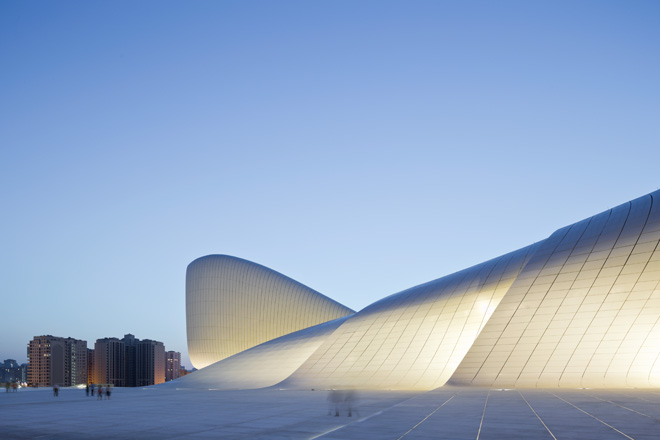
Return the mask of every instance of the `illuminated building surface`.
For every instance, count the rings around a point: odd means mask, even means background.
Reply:
[[[430,390],[446,384],[485,387],[597,388],[655,387],[660,386],[660,192],[655,192],[558,230],[545,240],[459,272],[397,293],[350,315],[323,296],[257,264],[225,256],[206,256],[190,264],[187,276],[187,311],[189,348],[192,361],[211,362],[211,347],[224,350],[215,364],[182,379],[181,384],[192,387],[215,384],[217,388],[255,388],[273,385],[289,389],[323,388],[340,385],[368,389]],[[295,326],[302,329],[306,313],[323,322],[343,315],[342,319],[292,333],[284,329],[288,316],[294,316]],[[324,319],[319,311],[331,308],[338,315]],[[316,294],[318,307],[307,306]]]
[[[265,267],[242,259],[223,255],[210,255],[196,260],[188,266],[186,278],[186,313],[188,348],[191,361],[194,367],[199,369],[259,344],[286,334],[350,314],[352,310],[281,274]]]
[[[188,327],[199,361],[223,357],[204,369],[154,387],[116,388],[110,401],[91,404],[83,389],[63,389],[56,403],[50,390],[38,389],[0,394],[2,438],[15,439],[46,437],[55,439],[90,438],[102,434],[117,439],[148,438],[270,438],[343,440],[360,439],[545,439],[606,440],[624,438],[639,440],[657,438],[660,429],[658,356],[660,351],[660,193],[653,193],[559,230],[544,240],[473,267],[387,297],[355,313],[263,266],[226,256],[207,256],[200,272],[188,270]],[[354,399],[332,402],[333,388],[356,388]],[[246,347],[232,354],[231,334],[241,335]],[[308,312],[324,322],[305,326],[303,316]],[[293,315],[299,328],[287,332],[284,320]],[[191,316],[213,328],[204,334],[199,323],[190,323]],[[237,317],[242,317],[255,327],[250,334]],[[266,281],[254,282],[255,275],[264,275]],[[337,315],[323,318],[329,308]],[[237,332],[222,333],[239,324]]]

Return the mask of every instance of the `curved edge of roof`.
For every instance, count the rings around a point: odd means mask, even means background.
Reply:
[[[253,266],[265,271],[270,272],[312,291],[316,294],[322,297],[328,301],[347,309],[351,313],[357,312],[351,308],[308,286],[280,272],[261,264],[242,258],[225,254],[210,254],[208,255],[197,258],[187,265],[187,270],[196,263],[209,259],[222,259],[238,261],[244,264]]]

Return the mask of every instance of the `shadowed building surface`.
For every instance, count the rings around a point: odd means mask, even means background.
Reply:
[[[17,393],[0,393],[0,430],[3,439],[30,439],[34,438],[65,439],[316,439],[448,439],[462,440],[515,439],[558,439],[591,440],[627,439],[644,440],[657,439],[660,428],[660,392],[653,390],[540,390],[501,390],[470,387],[445,387],[427,392],[403,391],[359,391],[351,419],[341,407],[339,417],[328,416],[327,391],[300,391],[269,389],[233,391],[185,390],[156,386],[147,388],[115,389],[110,400],[99,401],[86,397],[83,389],[63,389],[56,399],[48,389],[22,390]]]

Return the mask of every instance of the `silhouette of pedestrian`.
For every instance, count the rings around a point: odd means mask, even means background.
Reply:
[[[110,386],[107,386],[106,389],[106,397],[109,401],[111,393],[111,390]]]
[[[91,396],[93,397],[95,394],[95,384],[92,383],[91,386]]]
[[[103,398],[103,387],[101,386],[99,386],[97,392],[97,400],[102,400]]]
[[[332,409],[334,406],[335,417],[339,417],[339,406],[343,403],[344,397],[342,391],[337,389],[332,389],[328,395],[329,409],[328,415],[332,415]]]
[[[54,397],[58,397],[59,389],[58,385],[56,383],[53,388]]]
[[[86,396],[89,397],[90,389],[89,384],[87,384],[86,387]]]
[[[5,384],[6,390],[6,392],[9,392],[10,384],[8,380]]]
[[[17,392],[18,384],[15,382],[13,382],[12,385],[12,392]]]
[[[351,388],[345,391],[344,398],[344,404],[346,405],[348,412],[348,417],[352,417],[352,412],[355,411],[359,417],[360,414],[356,407],[357,397],[355,390]]]

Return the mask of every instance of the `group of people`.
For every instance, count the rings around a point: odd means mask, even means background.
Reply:
[[[111,394],[111,386],[105,386],[107,387],[99,386],[97,388],[95,384],[91,384],[91,386],[87,383],[85,390],[88,397],[91,395],[92,397],[96,395],[98,400],[103,400],[104,395],[109,401]],[[59,385],[55,384],[53,387],[53,393],[54,397],[59,397]]]
[[[11,382],[13,383],[7,382],[5,382],[6,393],[7,391],[8,393],[11,387],[12,392],[17,392],[18,387],[18,383],[16,382]]]
[[[86,395],[90,397],[90,391],[92,398],[95,394],[97,396],[97,400],[103,400],[104,395],[109,401],[111,394],[111,387],[109,386],[104,387],[100,386],[96,387],[93,383],[90,387],[89,383],[86,387]]]

